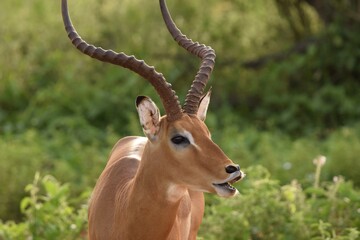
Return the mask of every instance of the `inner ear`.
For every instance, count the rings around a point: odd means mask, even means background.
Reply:
[[[205,121],[208,108],[210,102],[211,90],[211,89],[201,98],[198,110],[197,115],[200,120]]]
[[[136,100],[136,106],[139,116],[140,123],[142,127],[143,131],[150,141],[151,141],[155,140],[159,131],[160,127],[160,112],[158,108],[154,102],[148,97],[144,96],[138,96]]]

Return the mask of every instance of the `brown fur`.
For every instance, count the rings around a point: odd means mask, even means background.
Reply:
[[[225,179],[229,176],[224,170],[225,166],[233,163],[210,138],[209,131],[203,122],[195,116],[189,116],[184,114],[181,119],[173,122],[168,122],[165,116],[159,123],[160,128],[156,141],[150,141],[145,138],[135,137],[127,137],[120,140],[114,147],[107,164],[97,183],[91,198],[89,209],[89,240],[116,240],[121,239],[132,240],[161,239],[176,240],[195,240],[204,212],[204,200],[203,191],[215,193],[212,183]],[[189,131],[193,137],[196,146],[190,146],[180,151],[172,146],[170,140],[173,132]]]

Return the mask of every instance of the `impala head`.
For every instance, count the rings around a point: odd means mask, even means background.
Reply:
[[[237,191],[231,184],[243,178],[246,175],[240,170],[239,166],[234,164],[211,139],[211,135],[204,122],[210,98],[210,91],[201,99],[198,110],[196,115],[183,113],[179,119],[170,122],[166,116],[160,117],[159,110],[155,104],[150,98],[142,96],[137,98],[136,103],[141,125],[145,134],[149,140],[149,147],[156,155],[166,159],[162,167],[164,170],[169,169],[170,178],[173,183],[185,186],[192,190],[215,193],[223,197],[230,197],[235,195]]]
[[[203,92],[215,64],[215,53],[212,48],[192,41],[180,32],[171,18],[164,0],[159,0],[162,14],[167,27],[175,41],[189,52],[201,59],[201,66],[188,93],[183,107],[181,107],[175,92],[165,78],[152,67],[134,57],[90,45],[81,39],[72,24],[67,10],[67,0],[62,0],[62,12],[65,28],[74,46],[83,53],[101,61],[111,63],[134,71],[152,84],[160,97],[167,114],[161,118],[158,108],[150,98],[141,96],[136,99],[136,104],[142,128],[149,141],[148,145],[151,150],[163,156],[167,161],[165,166],[173,166],[176,171],[171,172],[172,181],[198,191],[212,192],[224,197],[230,197],[236,194],[237,190],[229,185],[243,178],[245,174],[241,171],[239,166],[234,164],[211,139],[211,135],[204,122],[210,99],[210,91],[204,96]]]

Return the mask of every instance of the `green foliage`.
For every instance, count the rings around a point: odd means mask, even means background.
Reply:
[[[243,189],[240,198],[228,201],[208,197],[210,204],[202,234],[205,239],[240,239],[262,239],[266,233],[274,239],[293,239],[296,235],[318,239],[355,239],[358,234],[358,188],[360,184],[360,129],[359,120],[360,38],[357,1],[345,0],[322,1],[330,12],[326,15],[306,1],[278,0],[228,1],[206,0],[176,0],[167,2],[174,18],[185,34],[196,40],[211,45],[217,52],[217,64],[209,85],[213,85],[213,93],[207,121],[213,138],[235,162],[248,169],[248,179],[239,185]],[[68,223],[87,219],[73,207],[73,197],[92,187],[105,164],[107,156],[117,139],[126,135],[142,135],[133,103],[137,95],[148,95],[160,104],[152,88],[134,73],[81,56],[70,44],[63,29],[58,1],[28,0],[2,0],[0,11],[0,31],[0,218],[4,220],[25,220],[21,223],[9,222],[1,225],[3,237],[23,239],[33,234],[51,239],[57,234],[66,240],[60,229],[71,234]],[[197,70],[199,62],[174,43],[163,24],[157,1],[131,0],[99,0],[69,1],[72,19],[79,32],[87,41],[103,47],[117,49],[144,59],[165,75],[182,100]],[[23,201],[23,213],[17,208],[24,196],[23,189],[37,171],[51,175],[72,185],[60,185],[48,176],[29,187],[30,197]],[[327,161],[320,176],[327,181],[318,188],[312,187],[315,177],[311,160],[317,155],[326,155]],[[287,55],[286,49],[292,46],[298,47],[299,39],[305,41],[306,51]],[[246,67],[249,60],[261,60],[263,55],[269,62],[258,69]],[[48,187],[59,190],[60,197],[49,189],[37,193],[34,189]],[[66,209],[64,216],[67,220],[51,216],[50,211],[58,213]],[[333,176],[343,175],[346,181],[332,182]],[[42,216],[35,220],[36,206],[41,206]],[[261,164],[277,179],[272,179],[264,169],[251,166]],[[47,229],[46,221],[57,226]],[[209,233],[205,232],[205,226],[209,226]]]
[[[23,192],[19,190],[24,188],[32,179],[35,171],[40,168],[48,161],[47,154],[43,152],[43,150],[40,144],[33,144],[38,141],[35,131],[28,131],[19,137],[5,138],[0,138],[0,147],[1,157],[0,163],[2,170],[0,176],[0,181],[1,185],[0,192],[0,214],[3,216],[7,216],[10,218],[14,218],[19,216],[18,206],[17,206],[20,200],[23,196]]]
[[[79,131],[74,134],[78,134],[76,138],[69,132],[54,132],[50,135],[42,135],[33,129],[20,134],[3,136],[0,140],[0,148],[1,154],[0,163],[2,167],[2,172],[0,175],[0,181],[3,185],[0,189],[0,215],[2,219],[20,219],[20,213],[17,206],[20,200],[23,196],[22,190],[30,182],[36,171],[40,171],[46,174],[52,174],[62,181],[77,183],[71,187],[71,192],[74,196],[94,185],[99,173],[106,163],[106,157],[110,151],[112,146],[118,138],[110,129],[106,133],[102,131],[101,136],[98,130],[95,139],[88,139],[85,144],[81,141]],[[88,137],[91,130],[88,127],[84,132]]]
[[[207,195],[205,216],[200,230],[199,239],[224,239],[228,240],[245,239],[289,239],[356,240],[360,235],[360,220],[359,216],[360,200],[360,192],[354,188],[352,184],[337,176],[332,182],[322,182],[319,186],[303,188],[299,182],[293,181],[289,184],[281,185],[275,180],[271,178],[269,171],[259,165],[255,165],[245,170],[248,175],[238,186],[241,192],[240,196],[229,199],[224,199],[211,195]],[[30,239],[86,239],[87,213],[86,203],[89,193],[85,193],[76,198],[69,198],[69,184],[62,185],[51,176],[41,177],[37,172],[33,183],[25,187],[28,194],[21,202],[20,207],[25,217],[24,221],[19,223],[12,222],[0,223],[0,239],[5,240]],[[81,207],[74,208],[74,204]]]
[[[87,208],[84,204],[89,196],[88,192],[81,195],[76,199],[75,198],[69,199],[69,185],[65,184],[63,185],[49,175],[42,177],[37,173],[32,184],[29,184],[25,189],[29,196],[25,197],[21,202],[20,208],[25,217],[25,221],[17,224],[13,222],[0,223],[0,239],[4,240],[41,239],[86,239],[86,230]],[[72,205],[75,203],[83,204],[76,210]]]
[[[225,129],[220,128],[209,119],[209,123],[213,138],[218,143],[231,159],[239,164],[243,167],[247,167],[256,164],[260,164],[264,166],[283,184],[287,183],[294,179],[297,179],[306,185],[312,184],[314,177],[312,170],[313,167],[312,160],[315,156],[324,155],[327,157],[327,162],[322,173],[322,177],[327,180],[331,180],[335,175],[342,175],[354,182],[358,187],[360,184],[360,176],[357,171],[360,167],[359,157],[360,151],[360,126],[357,125],[351,128],[347,127],[341,128],[333,132],[325,139],[320,139],[316,137],[302,137],[295,140],[288,136],[280,132],[270,132],[264,131],[260,132],[253,128],[244,129],[240,127],[233,126]],[[216,129],[222,129],[218,132]]]
[[[332,182],[322,182],[322,187],[317,189],[309,188],[304,189],[297,181],[281,186],[279,182],[271,178],[269,173],[264,167],[254,166],[247,169],[247,179],[237,185],[241,190],[241,195],[232,199],[221,199],[211,196],[207,196],[211,203],[207,207],[200,235],[205,239],[222,239],[226,240],[245,239],[315,239],[358,239],[360,232],[359,210],[360,204],[360,192],[354,189],[351,183],[345,182],[341,177]],[[309,195],[310,191],[317,194]]]
[[[175,20],[184,32],[193,38],[211,44],[218,54],[217,67],[214,72],[213,104],[219,111],[218,116],[235,114],[243,117],[235,119],[237,124],[255,125],[262,129],[278,129],[294,136],[317,133],[323,136],[334,128],[355,123],[360,115],[358,107],[359,70],[360,54],[358,50],[360,36],[357,30],[360,22],[353,20],[351,24],[339,17],[324,27],[321,21],[321,14],[314,8],[304,3],[296,7],[292,1],[270,1],[258,0],[249,2],[239,0],[222,2],[208,0],[206,5],[202,1],[168,2]],[[1,71],[0,102],[0,132],[22,131],[27,128],[46,129],[64,129],[64,122],[70,122],[74,128],[84,124],[100,128],[110,126],[123,135],[131,133],[128,127],[133,117],[132,109],[136,95],[147,94],[158,99],[142,79],[130,72],[96,62],[79,54],[68,42],[59,16],[52,12],[59,12],[59,3],[34,0],[26,3],[8,0],[3,4],[1,18],[8,23],[0,27],[1,41],[9,44],[1,44],[0,56],[12,55],[12,59],[0,58]],[[197,59],[190,57],[174,43],[166,31],[156,2],[102,0],[104,1],[69,2],[71,13],[75,24],[85,39],[103,46],[121,50],[139,56],[162,71],[178,92],[182,100],[194,76],[198,65]],[[257,71],[240,68],[242,63],[259,56],[272,54],[294,44],[290,21],[296,26],[301,25],[303,38],[316,39],[315,43],[310,45],[305,53],[291,55],[283,61],[270,64]],[[351,16],[352,5],[343,0],[341,4],[333,0],[331,8],[338,8],[341,16]],[[19,25],[17,16],[32,20]],[[278,15],[285,11],[291,15]],[[312,31],[305,30],[316,26]],[[114,20],[121,23],[114,25]],[[278,9],[285,6],[287,10]]]
[[[357,123],[360,116],[358,105],[360,98],[357,90],[360,86],[360,72],[359,68],[360,62],[360,52],[358,47],[360,43],[360,34],[352,28],[347,28],[335,23],[328,27],[319,37],[315,43],[309,46],[307,52],[300,55],[294,55],[285,61],[270,65],[263,69],[261,76],[251,83],[250,87],[254,92],[246,95],[244,101],[254,104],[252,113],[259,127],[267,129],[277,128],[294,136],[317,133],[320,137],[326,135],[335,128],[351,124]],[[247,106],[236,107],[248,114]]]

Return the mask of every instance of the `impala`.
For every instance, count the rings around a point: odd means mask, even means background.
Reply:
[[[195,43],[180,32],[171,18],[164,0],[160,0],[160,7],[166,25],[174,40],[189,52],[201,59],[201,66],[186,97],[185,104],[181,107],[177,97],[170,84],[166,82],[165,78],[152,67],[132,56],[96,47],[85,42],[76,31],[72,24],[68,13],[67,0],[62,0],[62,12],[65,28],[70,39],[75,47],[83,53],[98,60],[114,64],[131,70],[150,82],[160,96],[166,115],[161,117],[158,108],[152,100],[144,95],[136,98],[136,106],[143,131],[146,137],[126,137],[119,140],[113,148],[106,166],[100,176],[90,199],[88,216],[89,220],[89,240],[137,239],[142,240],[149,239],[153,240],[172,239],[195,239],[202,220],[204,209],[204,199],[203,192],[214,193],[222,197],[232,197],[238,192],[231,184],[241,179],[246,175],[223,152],[211,139],[211,135],[204,122],[210,100],[210,91],[203,96],[203,92],[215,64],[215,54],[213,49],[207,46]]]

